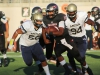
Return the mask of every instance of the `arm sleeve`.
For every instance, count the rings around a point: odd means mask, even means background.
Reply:
[[[65,28],[65,21],[60,21],[59,23],[59,27]]]
[[[82,17],[84,22],[85,22],[89,19],[87,13],[86,12],[82,12],[81,16],[82,14],[83,16]]]
[[[61,14],[60,22],[59,23],[59,27],[61,27],[65,28],[65,24],[66,16],[65,14]]]
[[[29,30],[30,26],[26,21],[25,23],[23,23],[20,27],[23,32],[24,33],[25,33]]]

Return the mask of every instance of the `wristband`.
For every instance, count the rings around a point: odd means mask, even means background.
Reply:
[[[12,45],[13,45],[14,41],[14,39],[11,39],[9,44]]]

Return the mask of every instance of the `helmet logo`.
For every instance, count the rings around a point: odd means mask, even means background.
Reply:
[[[54,6],[53,6],[54,9],[58,7]]]

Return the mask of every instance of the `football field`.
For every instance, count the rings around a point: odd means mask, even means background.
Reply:
[[[7,53],[9,60],[9,65],[6,67],[2,66],[1,68],[0,66],[0,75],[34,75],[35,73],[38,69],[34,61],[33,64],[33,65],[29,67],[27,67],[23,61],[21,54],[22,53],[17,52],[19,53],[11,52],[7,52]],[[87,51],[86,55],[86,59],[88,64],[91,68],[93,71],[94,75],[100,75],[100,50],[94,50],[90,51]],[[49,62],[48,62],[51,74],[54,75],[63,75],[64,74],[64,70],[63,67],[59,66],[61,67],[57,67],[53,64]],[[63,53],[63,55],[67,62],[68,62],[67,55],[66,57],[66,53],[67,52]],[[44,71],[41,75],[45,75]],[[77,66],[79,66],[79,64],[77,61]],[[1,56],[0,54],[0,58],[3,58]]]

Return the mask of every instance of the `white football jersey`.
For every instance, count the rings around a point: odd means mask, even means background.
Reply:
[[[84,25],[86,21],[88,20],[87,13],[86,12],[81,12],[79,11],[77,12],[77,18],[75,22],[73,22],[67,17],[66,21],[65,21],[65,24],[68,29],[69,35],[73,37],[82,37],[82,36],[86,35],[86,31],[85,31],[85,28]],[[67,15],[66,15],[67,16]]]
[[[40,36],[42,32],[42,28],[40,28],[37,30],[35,29],[33,24],[31,20],[28,20],[24,22],[20,27],[24,33],[25,34],[22,34],[20,38],[20,43],[19,41],[20,45],[28,46],[31,46],[37,43],[38,43],[39,39]]]

